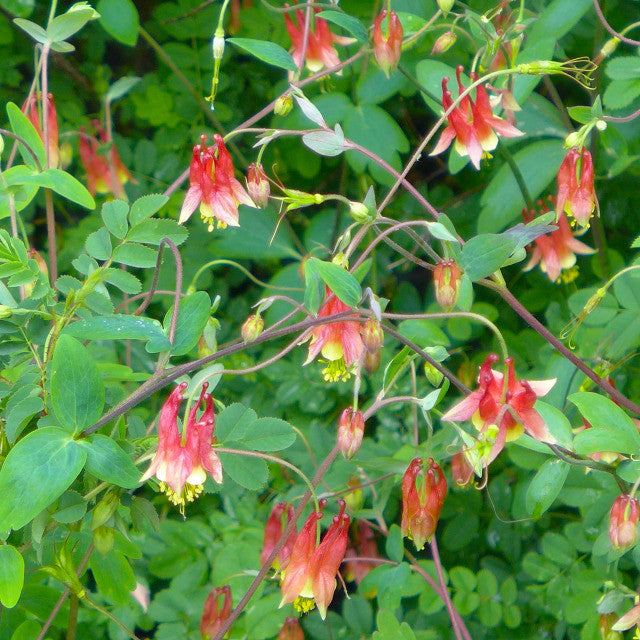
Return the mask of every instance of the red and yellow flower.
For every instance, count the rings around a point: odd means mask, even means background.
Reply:
[[[380,69],[389,77],[389,73],[397,68],[400,59],[403,39],[403,27],[396,12],[383,9],[374,22],[373,33],[374,55]],[[387,33],[383,35],[382,26],[382,22],[388,14],[387,29]]]
[[[158,448],[150,466],[139,481],[143,482],[155,475],[160,482],[160,488],[167,496],[169,500],[183,512],[186,503],[195,500],[201,493],[208,473],[216,483],[222,483],[222,468],[220,460],[212,447],[215,421],[212,395],[205,392],[209,384],[204,383],[198,403],[190,410],[182,435],[179,430],[177,421],[179,409],[187,383],[182,383],[173,390],[163,406],[160,414],[158,432]],[[203,400],[206,405],[201,417],[196,421],[198,407]]]
[[[613,503],[610,513],[609,528],[609,539],[614,549],[619,550],[624,550],[628,549],[636,544],[638,540],[638,526],[640,518],[640,508],[638,499],[629,495],[619,495]]]
[[[290,523],[293,518],[294,510],[292,506],[288,505],[284,502],[279,502],[273,508],[265,527],[264,537],[260,560],[263,565],[282,536],[285,529]],[[294,528],[288,538],[272,565],[277,570],[286,567],[297,534]],[[282,521],[286,512],[286,522]]]
[[[557,178],[558,187],[557,200],[557,213],[559,217],[563,211],[572,217],[577,225],[582,228],[588,228],[590,218],[599,208],[594,186],[594,170],[592,157],[589,151],[584,147],[572,147],[565,157],[558,171]]]
[[[205,602],[201,619],[200,629],[203,640],[208,640],[216,636],[222,626],[229,617],[232,607],[232,598],[229,586],[214,588],[210,593]]]
[[[466,95],[450,113],[447,117],[448,125],[443,131],[434,149],[429,155],[437,155],[447,149],[453,141],[456,152],[462,156],[469,156],[471,162],[476,169],[480,169],[480,161],[485,153],[497,148],[498,136],[507,137],[516,137],[524,134],[502,118],[494,117],[487,92],[483,85],[477,85],[476,90],[476,101],[472,100],[470,95]],[[445,112],[449,110],[453,104],[452,94],[448,89],[449,78],[445,77],[442,81],[442,102]],[[462,66],[457,66],[456,73],[460,96],[465,89],[461,80]],[[477,74],[473,73],[469,75],[473,81],[477,80]]]

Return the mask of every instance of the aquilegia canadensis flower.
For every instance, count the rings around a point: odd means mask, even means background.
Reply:
[[[582,228],[587,228],[592,214],[599,209],[594,186],[594,170],[592,157],[589,151],[584,147],[572,147],[565,157],[558,171],[557,178],[558,185],[557,204],[557,212],[558,216],[565,212],[574,219],[576,224]]]
[[[380,13],[375,21],[373,29],[374,56],[381,70],[389,77],[389,73],[397,68],[401,54],[403,35],[403,28],[396,12],[383,9]],[[386,33],[383,33],[382,22],[388,14]]]
[[[229,617],[232,607],[232,599],[229,585],[219,588],[214,588],[210,593],[205,602],[201,619],[200,627],[202,638],[205,640],[212,638],[218,633],[224,623]]]

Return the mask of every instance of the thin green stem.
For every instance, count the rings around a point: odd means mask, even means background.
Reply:
[[[498,150],[507,163],[517,183],[527,207],[531,211],[535,211],[535,204],[527,186],[526,181],[518,165],[513,156],[504,143],[500,140]]]

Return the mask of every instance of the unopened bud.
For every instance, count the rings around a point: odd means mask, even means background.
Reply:
[[[459,297],[462,272],[455,261],[452,259],[447,261],[442,260],[435,266],[433,274],[436,298],[441,307],[446,311],[454,307],[457,302]]]
[[[73,157],[73,147],[67,140],[61,142],[59,146],[59,167],[64,170],[71,164]]]
[[[247,319],[242,326],[241,333],[243,341],[246,344],[255,341],[261,334],[264,328],[264,320],[260,314],[253,314],[247,318]]]
[[[615,500],[610,512],[609,537],[613,548],[617,550],[625,550],[635,545],[638,539],[638,524],[640,517],[640,509],[637,497],[633,498],[629,495],[620,495]]]
[[[338,429],[338,444],[341,451],[345,458],[351,459],[359,449],[363,439],[365,424],[363,416],[359,410],[355,412],[349,407],[343,411],[340,417]]]
[[[451,31],[447,31],[437,38],[431,51],[431,55],[438,55],[443,53],[450,49],[455,43],[457,39],[457,37],[455,33]]]
[[[452,475],[456,485],[462,488],[466,487],[471,483],[473,476],[473,469],[469,464],[463,451],[460,451],[452,457],[451,464]]]
[[[355,221],[364,224],[372,221],[372,217],[367,206],[359,202],[351,201],[349,207],[350,205],[350,214]]]
[[[397,68],[401,54],[403,35],[403,28],[398,16],[395,11],[388,11],[384,8],[380,13],[375,21],[373,31],[374,56],[381,70],[389,77],[389,73]],[[382,22],[387,16],[388,13],[386,35],[382,30]]]
[[[376,318],[370,317],[365,323],[362,328],[362,339],[366,350],[370,353],[377,353],[382,347],[384,340],[384,334],[381,325]]]
[[[100,526],[93,531],[93,542],[97,551],[104,557],[110,552],[114,545],[115,533],[113,528],[105,526]]]
[[[454,0],[437,0],[437,4],[439,8],[445,16],[446,16],[451,9],[452,9],[454,2]]]
[[[360,488],[361,483],[359,478],[353,475],[347,482],[347,486],[353,490],[343,496],[348,508],[348,509],[354,512],[358,511],[363,507],[364,501],[364,496],[361,486]]]
[[[600,119],[596,121],[596,129],[601,132],[605,131],[607,127],[607,125],[606,121]]]
[[[247,174],[247,188],[249,195],[255,204],[261,208],[266,207],[270,193],[270,185],[267,177],[261,165],[253,163],[248,167]]]
[[[430,384],[435,387],[439,386],[444,376],[435,366],[426,360],[424,364],[424,369],[425,375]]]
[[[221,60],[223,56],[225,47],[225,38],[216,35],[213,39],[212,45],[213,57],[214,60]]]
[[[120,493],[117,491],[110,491],[99,501],[93,511],[91,529],[96,529],[108,522],[115,512],[120,502]]]
[[[274,113],[280,116],[284,116],[288,115],[291,111],[293,107],[293,102],[292,98],[290,94],[285,94],[287,95],[281,96],[277,99],[274,106]]]
[[[564,143],[564,147],[567,149],[577,146],[579,146],[580,142],[580,134],[577,132],[572,132],[565,137]]]
[[[381,360],[381,356],[379,351],[375,353],[371,353],[365,350],[364,356],[364,360],[363,364],[366,372],[370,375],[376,372],[380,366]]]
[[[2,304],[1,306],[0,304],[0,319],[3,319],[10,318],[13,314],[12,308],[7,305]]]
[[[1,134],[0,137],[0,153],[1,155],[4,150],[4,139]]]
[[[304,633],[296,617],[288,617],[280,630],[278,636],[278,640],[304,640]]]

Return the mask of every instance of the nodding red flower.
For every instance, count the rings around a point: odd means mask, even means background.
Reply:
[[[531,253],[531,258],[523,270],[527,271],[532,269],[539,264],[542,272],[546,274],[552,282],[562,282],[567,283],[572,282],[578,276],[578,269],[576,265],[576,254],[588,255],[593,254],[595,250],[576,239],[570,228],[566,215],[563,211],[559,211],[557,223],[558,229],[535,239],[535,246]],[[525,222],[532,222],[536,217],[534,212],[525,208],[522,213]],[[539,210],[541,215],[548,212],[548,208],[542,202],[538,201]],[[550,195],[549,200],[555,209],[555,199]]]
[[[340,60],[333,46],[334,42],[341,44],[351,44],[352,39],[337,36],[331,32],[327,23],[324,19],[316,16],[309,26],[306,51],[304,62],[308,70],[315,73],[326,67],[330,68],[340,64]],[[302,66],[303,44],[305,20],[305,12],[301,9],[296,9],[296,15],[297,27],[288,13],[285,13],[285,24],[293,45],[292,56],[295,63],[299,68]],[[321,12],[319,8],[314,8],[315,13]],[[285,7],[290,6],[285,3]]]
[[[285,528],[293,520],[294,511],[293,507],[283,502],[279,502],[273,508],[269,518],[265,526],[264,540],[260,560],[263,565],[282,536]],[[274,561],[272,565],[276,570],[283,569],[287,565],[297,533],[294,527],[285,544]],[[286,523],[283,522],[283,517],[286,511]]]
[[[155,475],[160,482],[160,488],[174,505],[178,506],[183,514],[186,502],[191,502],[201,494],[207,473],[218,483],[222,483],[222,468],[220,460],[212,448],[215,421],[212,395],[206,392],[209,383],[204,383],[199,399],[188,415],[183,435],[179,431],[177,419],[179,409],[187,383],[182,383],[175,388],[166,401],[161,410],[158,429],[158,448],[150,466],[139,482],[143,482]],[[197,409],[203,400],[205,404],[205,408],[199,420],[196,420]]]
[[[587,228],[592,214],[599,209],[594,186],[594,170],[592,157],[589,151],[584,147],[572,147],[565,157],[558,171],[557,178],[558,185],[557,202],[557,209],[558,217],[563,211],[573,218],[580,228]]]
[[[447,311],[454,307],[459,297],[462,272],[455,261],[451,259],[449,260],[440,260],[435,266],[433,273],[436,299],[442,308]]]
[[[232,604],[232,598],[229,585],[219,588],[214,588],[209,595],[205,602],[201,619],[200,628],[201,634],[204,640],[215,637],[224,623],[228,619],[231,612]]]
[[[123,186],[128,181],[135,183],[135,181],[121,160],[114,142],[109,137],[99,121],[92,119],[91,124],[100,137],[101,143],[92,135],[87,134],[85,126],[80,129],[79,150],[81,161],[87,174],[87,187],[92,196],[98,193],[111,193],[117,198],[125,199],[126,195]],[[99,153],[100,144],[105,145],[112,144],[108,152],[109,156]]]
[[[465,488],[470,484],[473,478],[474,472],[473,468],[466,459],[464,451],[460,451],[453,455],[451,462],[451,468],[454,481],[458,487]]]
[[[47,100],[47,124],[49,144],[48,145],[48,166],[56,169],[59,165],[59,135],[57,115],[53,93],[48,93]],[[30,97],[23,105],[22,110],[27,116],[39,135],[44,143],[44,138],[43,129],[40,125],[41,116],[38,110],[38,103],[41,97],[33,93]]]
[[[277,640],[304,640],[304,633],[296,617],[288,617],[285,621],[279,632]]]
[[[455,108],[447,115],[448,125],[443,131],[434,149],[429,155],[437,155],[447,149],[453,141],[456,152],[462,156],[469,156],[471,162],[476,169],[480,169],[480,161],[484,152],[489,152],[497,147],[498,135],[505,137],[516,137],[524,134],[522,132],[504,120],[493,115],[487,91],[482,84],[476,87],[476,101],[472,100],[470,95],[465,96]],[[449,78],[443,77],[442,86],[443,97],[442,102],[445,113],[453,104],[452,94],[448,89]],[[462,66],[458,66],[456,72],[459,95],[465,90],[461,80]],[[473,73],[469,75],[473,81],[477,80],[477,74]]]
[[[364,348],[361,336],[359,323],[351,320],[345,320],[317,326],[312,330],[308,356],[304,364],[306,365],[320,354],[328,361],[328,365],[323,370],[324,380],[334,382],[340,380],[346,381],[350,376],[351,365],[359,360]],[[327,287],[326,292],[326,301],[319,311],[318,317],[327,317],[346,311],[350,308],[345,304]]]
[[[332,600],[336,585],[336,575],[345,555],[350,517],[344,513],[346,505],[343,499],[339,501],[339,511],[318,546],[316,546],[316,534],[317,524],[323,514],[322,510],[326,504],[326,500],[320,500],[320,510],[311,513],[295,540],[287,567],[284,571],[281,584],[282,596],[280,606],[293,602],[296,609],[302,613],[312,610],[315,603],[322,619],[326,618],[327,609]]]
[[[345,458],[351,459],[359,449],[362,443],[364,433],[365,423],[362,412],[358,410],[354,412],[352,408],[348,407],[342,411],[339,421],[338,432],[338,443],[341,451]]]
[[[256,207],[252,199],[235,177],[233,163],[222,138],[218,133],[214,135],[215,146],[206,146],[207,135],[202,134],[201,144],[194,146],[190,166],[190,185],[181,209],[179,220],[180,225],[188,220],[199,205],[201,218],[208,226],[209,231],[213,230],[215,220],[218,227],[239,226],[238,204]]]
[[[389,77],[389,73],[397,68],[401,54],[403,35],[403,28],[396,12],[383,9],[375,20],[373,30],[374,56],[381,70]],[[382,22],[388,14],[388,21],[386,38],[382,31]]]
[[[428,461],[428,469],[424,470],[421,485],[417,487],[418,478],[423,466],[423,459],[415,458],[410,464],[403,477],[402,484],[402,516],[401,527],[403,536],[407,536],[414,541],[417,550],[423,549],[426,542],[430,540],[435,532],[447,491],[447,483],[441,468],[431,457]]]
[[[614,549],[619,550],[625,550],[635,545],[638,540],[638,525],[640,518],[640,508],[638,499],[629,495],[619,495],[613,503],[610,513],[609,530],[609,538]]]
[[[363,324],[361,332],[364,347],[368,353],[375,354],[379,352],[383,345],[384,341],[384,333],[380,323],[375,317],[371,317]]]
[[[270,186],[269,181],[261,164],[251,163],[247,170],[247,176],[246,180],[248,193],[252,200],[258,207],[263,208],[267,206],[270,193]]]
[[[358,520],[356,531],[354,536],[353,545],[349,545],[345,554],[345,562],[344,575],[346,580],[354,580],[358,585],[372,569],[379,565],[374,559],[381,558],[378,550],[374,532],[366,520]],[[366,558],[372,560],[363,560]]]
[[[478,431],[488,438],[486,450],[479,452],[484,466],[490,464],[500,452],[507,441],[512,441],[520,437],[524,431],[540,442],[555,443],[555,439],[548,429],[542,417],[534,407],[536,399],[547,394],[556,382],[556,378],[539,381],[516,380],[513,358],[504,359],[507,370],[507,385],[505,390],[503,374],[491,367],[500,360],[496,354],[490,354],[480,368],[478,379],[479,388],[471,393],[442,416],[442,421],[457,422],[471,420]]]

